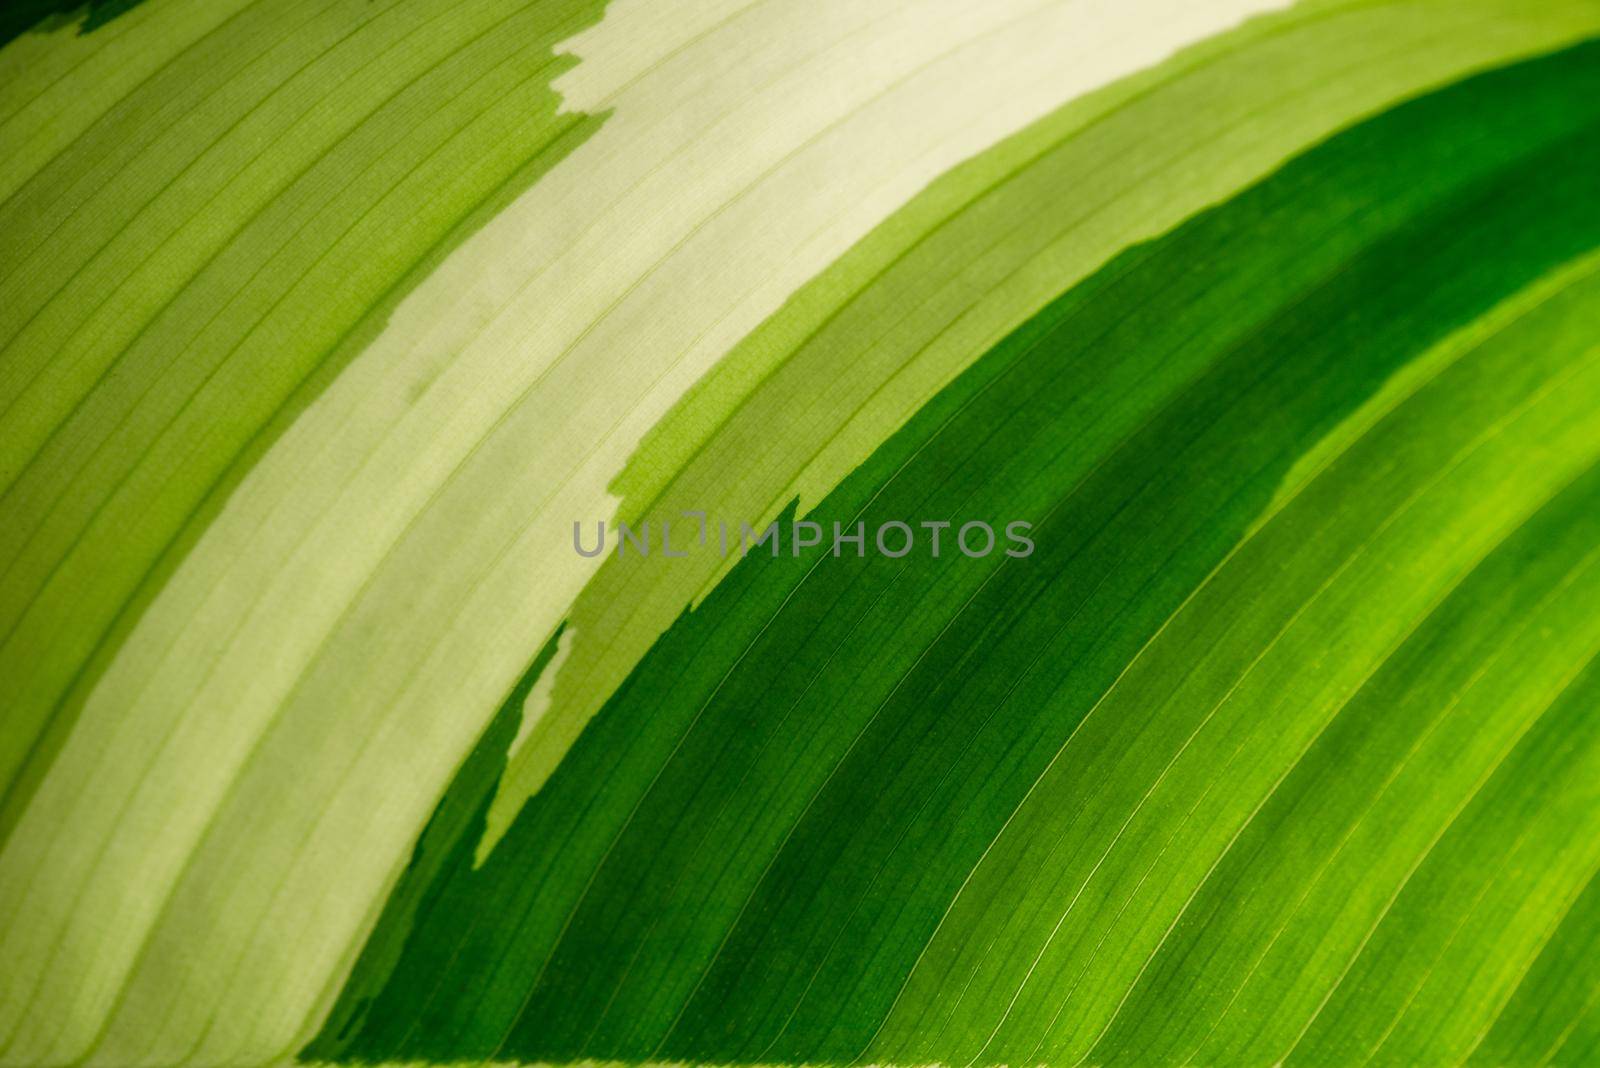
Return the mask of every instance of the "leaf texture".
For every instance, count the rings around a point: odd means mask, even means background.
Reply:
[[[812,0],[333,0],[147,0],[58,14],[20,4],[0,21],[0,1058],[14,1066],[413,1063],[1584,1065],[1600,1057],[1600,332],[1600,10],[1592,0]],[[686,558],[622,552],[616,524],[689,538]],[[597,557],[574,552],[573,527],[607,523],[614,541]],[[998,532],[995,551],[967,550],[974,520]],[[898,523],[916,548],[896,555],[877,536]],[[782,537],[743,555],[740,524]]]

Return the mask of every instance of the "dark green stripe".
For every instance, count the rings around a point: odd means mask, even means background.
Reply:
[[[895,1000],[964,880],[1080,723],[1088,742],[1052,774],[1072,790],[1048,841],[1010,843],[1012,869],[988,861],[987,906],[1000,911],[1049,864],[1063,887],[1079,883],[1147,781],[1116,774],[1123,757],[1182,739],[1190,709],[1166,708],[1159,737],[1137,722],[1084,717],[1133,657],[1252,526],[1293,464],[1413,357],[1554,268],[1600,244],[1600,47],[1590,46],[1473,80],[1388,113],[1312,151],[1272,178],[1162,240],[1130,251],[1048,308],[939,395],[816,510],[816,520],[1032,519],[1039,551],[1028,560],[750,558],[670,630],[597,717],[480,869],[461,843],[396,953],[401,923],[383,925],[368,958],[397,961],[381,993],[351,992],[307,1055],[353,1059],[647,1059],[754,1062],[1069,1060],[1092,1035],[1065,1027],[1048,1001],[1010,1018],[1003,1013],[1033,954],[991,953],[976,986],[955,955],[922,960],[917,985]],[[1228,614],[1176,636],[1158,708],[1227,626],[1274,631],[1409,498],[1493,421],[1556,379],[1582,348],[1531,329],[1522,342],[1482,346],[1418,397],[1418,413],[1456,410],[1458,418],[1419,436],[1406,419],[1385,421],[1249,549],[1268,574],[1234,567],[1213,598]],[[1088,946],[1110,916],[1087,916],[1079,934]]]
[[[142,0],[64,0],[6,0],[0,7],[0,47],[31,30],[52,30],[81,18],[79,33],[84,34],[100,28],[138,5]]]

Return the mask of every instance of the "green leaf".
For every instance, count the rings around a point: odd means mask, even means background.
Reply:
[[[1470,1055],[1514,996],[1600,863],[1600,725],[1593,720],[1600,646],[1600,354],[1591,328],[1600,305],[1597,52],[1593,46],[1467,82],[1355,128],[1167,237],[1123,254],[984,355],[809,514],[825,526],[918,517],[1032,520],[1039,551],[1031,557],[749,555],[650,651],[480,865],[470,827],[429,846],[429,873],[400,892],[427,907],[381,923],[367,951],[392,964],[360,969],[310,1057],[413,1060],[965,1063],[1450,1063]],[[496,769],[475,756],[445,804],[482,812]],[[1559,1036],[1550,1024],[1515,1057],[1537,1060]]]
[[[1592,0],[817,0],[801,5],[742,0],[144,0],[55,19],[8,8],[0,77],[0,1065],[260,1065],[299,1060],[774,1063],[1583,1064],[1600,1056],[1595,874],[1600,868],[1600,612],[1600,10]],[[739,526],[777,522],[782,551],[739,558]],[[574,553],[573,523],[612,525],[608,553]],[[618,552],[616,522],[654,528],[656,554]],[[957,532],[981,519],[998,534],[995,550],[969,554]],[[896,557],[873,537],[898,522],[915,547]],[[790,547],[800,522],[823,544]]]

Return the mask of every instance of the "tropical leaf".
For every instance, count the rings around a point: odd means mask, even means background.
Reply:
[[[34,22],[0,53],[0,469],[0,1059],[9,1065],[540,1062],[1135,1064],[1588,1064],[1600,1047],[1600,167],[1600,9],[1590,0],[1045,0],[662,4],[591,0],[150,0]]]

